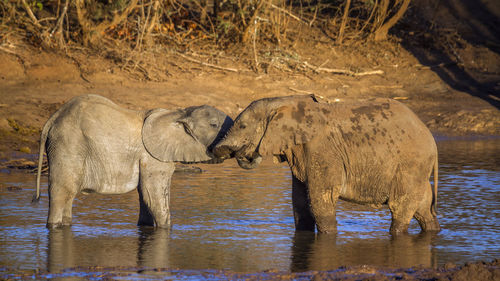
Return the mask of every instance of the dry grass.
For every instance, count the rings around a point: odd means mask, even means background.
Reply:
[[[372,1],[348,0],[320,1],[304,0],[294,1],[272,0],[254,0],[250,1],[236,0],[138,0],[120,1],[78,0],[74,1],[62,0],[43,1],[39,0],[20,0],[14,1],[0,1],[0,44],[4,44],[12,32],[38,47],[58,51],[70,56],[73,48],[86,48],[97,51],[122,64],[122,68],[144,79],[152,80],[155,64],[147,55],[157,54],[167,49],[193,62],[227,71],[247,71],[227,67],[190,57],[189,52],[201,49],[217,57],[217,50],[236,50],[251,70],[257,72],[266,71],[271,66],[282,71],[291,71],[290,63],[282,64],[275,62],[286,56],[287,47],[312,30],[319,31],[327,35],[336,46],[370,38],[385,39],[389,28],[400,18],[410,0],[378,0]],[[301,62],[293,62],[302,68],[317,71],[331,71],[320,66],[311,67]],[[266,46],[272,46],[276,49],[283,50],[283,54],[269,58]],[[354,75],[350,72],[340,70],[340,74]]]

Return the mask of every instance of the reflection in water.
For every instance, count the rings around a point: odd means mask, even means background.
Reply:
[[[431,246],[437,234],[401,235],[392,237],[388,239],[384,238],[372,238],[364,239],[356,238],[343,242],[339,241],[336,235],[322,234],[317,234],[309,232],[297,232],[294,236],[292,249],[291,266],[291,271],[297,272],[313,270],[327,270],[344,266],[364,264],[379,266],[411,267],[417,265],[422,265],[428,267],[433,267],[437,265],[436,257]]]
[[[80,266],[96,266],[117,267],[122,266],[146,268],[167,268],[169,265],[169,254],[168,247],[170,231],[166,229],[140,228],[136,236],[111,237],[105,236],[91,237],[80,237],[74,233],[70,227],[66,227],[61,229],[48,230],[47,265],[48,272],[60,272],[64,269]]]
[[[29,204],[35,184],[33,175],[0,172],[0,267],[24,270],[46,269],[52,272],[68,272],[68,268],[89,267],[126,267],[178,269],[182,270],[223,269],[248,272],[275,269],[286,271],[326,270],[345,265],[372,265],[409,267],[421,265],[436,266],[451,262],[463,263],[467,261],[491,259],[499,256],[500,219],[500,139],[476,141],[440,141],[438,145],[440,156],[440,180],[438,204],[439,219],[443,230],[435,235],[418,234],[418,226],[414,221],[410,227],[410,235],[391,236],[388,231],[390,223],[390,215],[387,208],[376,209],[339,201],[337,214],[338,224],[338,235],[322,235],[294,231],[291,202],[291,178],[288,166],[275,165],[267,160],[258,170],[241,170],[233,160],[220,165],[202,165],[204,174],[175,174],[172,184],[172,230],[160,230],[136,227],[138,208],[137,192],[113,196],[96,195],[80,195],[75,199],[73,227],[49,231],[44,227],[48,209],[47,188],[45,183],[41,204]]]

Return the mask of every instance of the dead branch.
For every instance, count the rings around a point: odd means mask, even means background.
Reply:
[[[138,0],[131,0],[125,9],[120,13],[116,12],[111,20],[111,21],[106,20],[95,26],[92,21],[88,18],[84,0],[75,0],[76,11],[78,20],[82,28],[84,35],[84,44],[95,43],[94,40],[99,37],[109,28],[117,25],[124,21],[134,9],[138,6],[137,4]]]
[[[253,49],[255,65],[255,71],[258,72],[259,70],[259,65],[257,52],[256,45],[256,41],[258,26],[257,19],[255,19],[254,25],[253,42]]]
[[[304,20],[295,15],[289,11],[280,7],[277,6],[273,4],[271,4],[271,7],[278,10],[278,11],[282,12],[286,14],[292,18],[304,24],[309,25],[311,25],[308,23]],[[312,20],[311,23],[312,25]]]
[[[297,89],[290,87],[289,86],[289,90],[290,90],[297,93],[302,94],[314,94],[313,92],[302,90]]]
[[[41,27],[38,20],[25,0],[22,0],[22,2],[23,6],[28,14],[28,15],[32,21],[35,26],[40,27]]]
[[[401,19],[408,8],[409,4],[410,4],[411,0],[399,0],[401,1],[396,1],[398,2],[403,1],[400,7],[397,12],[375,31],[374,36],[374,40],[377,41],[386,40],[387,38],[388,33],[389,29],[393,26]]]
[[[344,11],[342,19],[341,24],[339,31],[339,34],[336,41],[337,41],[338,44],[341,44],[343,40],[344,35],[344,31],[346,26],[347,21],[350,7],[351,3],[351,0],[347,0],[346,5],[345,3]]]
[[[248,35],[251,25],[250,23],[256,23],[256,17],[257,17],[260,10],[266,1],[267,0],[260,0],[257,4],[253,13],[249,21],[248,20],[249,24],[245,27],[242,33],[242,37],[241,42],[246,43],[248,40]]]
[[[64,19],[67,15],[68,6],[69,4],[69,0],[66,0],[62,11],[58,19],[57,20],[56,24],[50,34],[51,38],[55,33],[58,38],[58,42],[60,48],[61,47],[65,46],[63,31],[63,25]]]
[[[329,68],[319,67],[312,65],[307,62],[303,62],[303,65],[311,69],[315,72],[323,72],[328,73],[345,75],[352,76],[360,76],[373,75],[380,74],[380,75],[384,74],[384,71],[380,70],[367,71],[363,72],[355,72],[350,70],[342,69],[333,69]]]
[[[231,68],[223,67],[212,64],[206,63],[195,59],[180,53],[177,53],[178,55],[187,60],[193,62],[197,63],[201,65],[217,69],[222,70],[234,72],[240,72],[242,71],[237,69]]]

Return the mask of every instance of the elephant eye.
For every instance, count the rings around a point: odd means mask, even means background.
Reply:
[[[240,124],[239,128],[241,129],[245,129],[246,128],[246,124],[242,124],[244,123]]]
[[[210,126],[213,128],[217,128],[218,126],[218,124],[214,123],[210,123]]]

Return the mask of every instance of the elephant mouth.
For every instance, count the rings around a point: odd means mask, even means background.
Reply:
[[[259,153],[255,151],[252,153],[248,153],[244,152],[247,151],[246,147],[239,148],[227,146],[226,144],[221,146],[217,146],[214,150],[214,155],[219,158],[223,159],[223,160],[231,158],[235,158],[239,166],[244,169],[252,169],[257,167],[261,163],[262,159]]]
[[[238,163],[239,166],[244,169],[251,169],[255,168],[262,162],[262,158],[258,153],[254,152],[251,156],[237,156],[236,159]]]

